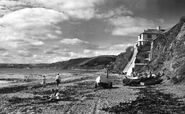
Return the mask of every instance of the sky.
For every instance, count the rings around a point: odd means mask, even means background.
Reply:
[[[157,26],[161,26],[161,28],[168,29],[175,25],[184,14],[185,16],[185,0],[0,0],[0,63],[51,63],[61,61],[65,61],[71,59],[85,57],[90,57],[102,55],[117,55],[124,51],[129,46],[133,46],[137,41],[137,36],[146,29],[151,28],[156,28]]]

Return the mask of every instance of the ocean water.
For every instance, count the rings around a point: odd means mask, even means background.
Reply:
[[[11,82],[9,81],[0,81],[0,85],[3,84],[7,84]]]
[[[47,82],[52,81],[54,80],[56,75],[59,74],[61,75],[61,78],[67,78],[71,77],[80,73],[82,71],[74,70],[68,70],[52,69],[26,69],[10,68],[0,68],[0,87],[5,87],[9,85],[12,85],[12,80],[23,80],[27,79],[36,80],[38,81],[39,79],[41,83],[42,76],[45,75],[46,77]],[[16,84],[14,81],[13,84]],[[19,84],[21,83],[20,81]]]
[[[68,70],[52,69],[26,69],[10,68],[0,68],[0,79],[5,78],[19,78],[21,79],[25,77],[26,76],[35,76],[36,79],[36,76],[40,76],[44,75],[52,77],[53,76],[57,76],[55,75],[60,74],[62,76],[69,76],[74,73],[76,73],[79,71],[72,70]]]

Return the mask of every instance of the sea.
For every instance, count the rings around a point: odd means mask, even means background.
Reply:
[[[37,68],[29,69],[24,68],[26,69],[21,68],[23,69],[17,68],[0,68],[0,87],[4,87],[17,84],[23,84],[28,82],[20,81],[21,80],[42,80],[43,76],[45,76],[47,81],[52,81],[54,80],[56,75],[59,74],[60,74],[61,78],[65,78],[75,76],[73,75],[78,75],[83,72],[85,71],[81,70],[69,70],[53,69],[35,69]]]

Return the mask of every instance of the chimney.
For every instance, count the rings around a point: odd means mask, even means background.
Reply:
[[[160,31],[161,29],[161,27],[159,26],[157,26],[157,30]]]

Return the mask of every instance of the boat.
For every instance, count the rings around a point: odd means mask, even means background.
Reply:
[[[95,87],[95,88],[99,87],[108,88],[112,88],[112,83],[108,77],[106,76],[105,76],[101,75],[103,76],[99,76],[96,78]]]
[[[161,80],[161,77],[152,76],[148,77],[127,77],[126,75],[126,78],[122,80],[124,86],[125,85],[134,85],[132,86],[141,85],[152,85],[161,83],[163,80],[162,78]]]

